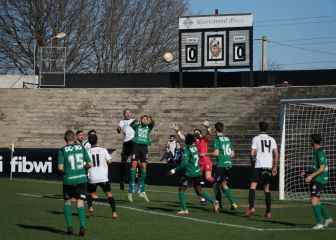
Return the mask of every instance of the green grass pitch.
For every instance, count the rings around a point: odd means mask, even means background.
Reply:
[[[315,231],[310,229],[314,222],[312,210],[309,203],[280,201],[276,200],[278,194],[273,194],[273,220],[264,220],[263,195],[261,191],[257,193],[257,215],[250,218],[243,217],[247,202],[247,190],[233,190],[237,197],[240,208],[234,212],[227,210],[215,215],[210,206],[201,206],[192,189],[188,190],[188,206],[191,213],[189,217],[181,217],[174,215],[179,207],[176,191],[177,187],[148,186],[147,193],[151,201],[146,204],[142,198],[134,197],[134,203],[127,202],[127,192],[120,191],[117,185],[113,185],[113,193],[117,202],[117,210],[120,218],[116,220],[111,219],[111,209],[103,202],[95,206],[95,215],[87,219],[87,234],[83,239],[101,240],[99,239],[156,240],[172,239],[183,240],[248,239],[269,240],[326,239],[335,239],[336,229],[335,224],[327,229]],[[1,196],[0,207],[0,240],[26,240],[79,239],[78,236],[68,236],[64,235],[65,226],[63,214],[63,203],[61,198],[62,184],[59,182],[19,179],[11,181],[3,178],[0,181]],[[73,209],[73,216],[75,232],[78,232],[78,217],[75,209]],[[331,215],[336,219],[336,207],[332,205],[327,205]],[[224,205],[228,208],[227,203],[224,199]],[[103,196],[100,191],[99,196]]]

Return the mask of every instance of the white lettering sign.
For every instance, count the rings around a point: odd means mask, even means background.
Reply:
[[[249,13],[250,14],[236,14],[230,15],[208,16],[192,16],[180,17],[179,20],[179,29],[181,30],[196,29],[204,29],[223,28],[246,27],[251,27],[253,24],[253,15]]]
[[[25,173],[33,173],[31,172],[40,173],[52,173],[52,159],[53,158],[49,157],[47,162],[39,161],[27,161],[27,160],[26,156],[14,156],[11,162],[11,172],[16,173],[14,172]]]

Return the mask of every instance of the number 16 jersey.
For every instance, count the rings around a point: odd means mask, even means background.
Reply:
[[[107,182],[109,181],[108,176],[108,164],[112,159],[110,155],[107,150],[107,149],[100,147],[93,147],[90,149],[90,153],[92,157],[92,166],[89,170],[89,183],[93,184]]]
[[[273,151],[277,149],[277,145],[275,139],[272,137],[264,133],[263,133],[254,137],[252,141],[252,145],[251,148],[255,150],[256,150],[256,159],[255,168],[266,168],[270,169],[272,168],[273,158]]]

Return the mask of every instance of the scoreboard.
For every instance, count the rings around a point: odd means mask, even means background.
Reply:
[[[253,15],[249,13],[245,14],[238,14],[202,16],[184,16],[179,18],[179,64],[180,70],[195,69],[218,69],[241,68],[253,68]]]

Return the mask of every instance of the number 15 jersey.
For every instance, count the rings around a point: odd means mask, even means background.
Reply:
[[[86,164],[91,162],[91,159],[86,150],[82,145],[78,144],[71,144],[65,146],[59,150],[58,155],[58,165],[63,165],[64,169],[63,183],[66,185],[74,185],[87,182],[87,176],[85,166]]]
[[[110,155],[107,150],[107,149],[100,147],[93,147],[90,149],[90,153],[92,157],[92,166],[89,170],[89,183],[94,184],[98,183],[107,182],[109,181],[108,176],[108,164],[112,159]]]
[[[273,150],[277,150],[277,146],[276,142],[274,138],[268,135],[263,133],[258,135],[253,138],[252,143],[252,149],[256,150],[256,159],[255,168],[272,168],[273,156]]]

